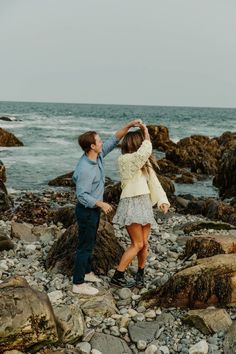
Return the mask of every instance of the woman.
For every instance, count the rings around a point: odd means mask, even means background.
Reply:
[[[122,154],[118,160],[119,169],[121,180],[122,191],[119,204],[113,222],[117,224],[121,227],[126,227],[131,240],[131,244],[128,249],[124,252],[117,269],[111,280],[111,284],[122,287],[131,287],[135,285],[138,287],[144,287],[144,268],[148,253],[148,239],[152,225],[156,224],[153,214],[152,205],[157,203],[161,210],[166,214],[170,205],[165,193],[158,180],[155,173],[152,168],[155,163],[151,155],[152,151],[152,146],[147,128],[145,124],[141,123],[139,125],[141,130],[130,132],[125,136],[122,142],[121,149]],[[127,267],[135,257],[136,255],[138,259],[138,270],[135,276],[135,282],[128,283],[125,279],[124,274]]]

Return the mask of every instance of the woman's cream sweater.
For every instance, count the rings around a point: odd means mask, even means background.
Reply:
[[[133,153],[129,153],[121,155],[118,159],[118,163],[121,181],[122,192],[120,198],[122,199],[127,197],[131,197],[140,195],[149,194],[150,190],[147,183],[147,178],[144,174],[141,169],[148,160],[152,152],[152,143],[148,140],[144,140],[140,147],[137,151]],[[169,203],[165,193],[159,182],[156,193],[157,197],[154,204],[157,203],[159,207],[162,203],[170,204]]]

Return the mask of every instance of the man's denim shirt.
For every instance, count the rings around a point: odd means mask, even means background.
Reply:
[[[97,200],[103,200],[105,178],[104,167],[104,157],[116,147],[119,141],[114,134],[109,139],[105,141],[102,148],[102,152],[98,156],[97,161],[90,160],[84,153],[79,160],[76,167],[72,178],[76,185],[76,193],[78,201],[86,207],[91,208],[95,208]]]

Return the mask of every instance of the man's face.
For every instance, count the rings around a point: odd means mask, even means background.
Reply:
[[[99,153],[102,151],[102,147],[103,143],[99,135],[97,135],[99,134],[95,135],[95,144],[92,144],[91,146],[94,151],[94,152]]]

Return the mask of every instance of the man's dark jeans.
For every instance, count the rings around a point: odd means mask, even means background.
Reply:
[[[76,211],[76,217],[79,231],[78,234],[79,235],[78,240],[77,251],[75,261],[73,280],[73,284],[80,284],[84,282],[84,278],[85,274],[91,272],[91,259],[96,240],[96,236],[100,218],[100,208],[86,208],[81,204],[77,202]]]

